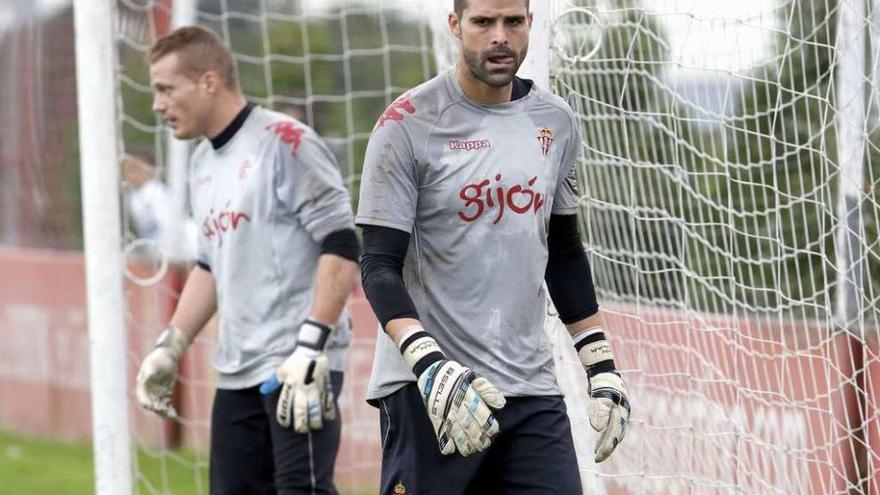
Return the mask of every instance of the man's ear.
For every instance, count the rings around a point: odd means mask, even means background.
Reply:
[[[461,30],[460,20],[455,12],[450,12],[448,16],[448,22],[449,28],[451,32],[456,38],[460,40],[462,39]]]
[[[218,74],[214,70],[210,70],[201,75],[199,83],[204,91],[213,96],[217,94],[222,86],[222,82]]]

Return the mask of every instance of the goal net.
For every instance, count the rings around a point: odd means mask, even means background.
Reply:
[[[553,75],[554,91],[567,99],[578,115],[584,134],[584,157],[578,173],[583,195],[581,219],[606,320],[635,410],[627,440],[609,462],[597,468],[599,484],[614,493],[865,493],[877,489],[877,337],[880,321],[880,273],[877,130],[878,3],[850,1],[792,1],[746,0],[737,2],[645,1],[556,2]]]
[[[592,436],[579,402],[568,403],[587,493],[866,493],[878,467],[877,383],[880,317],[880,264],[876,79],[879,43],[873,9],[853,0],[701,2],[672,0],[532,1],[532,8],[551,11],[551,87],[575,109],[585,139],[577,176],[583,197],[580,219],[608,329],[634,408],[627,440],[606,464],[591,463]],[[250,101],[291,114],[318,129],[336,153],[346,181],[356,199],[363,151],[376,118],[395,97],[454,62],[455,42],[444,32],[446,5],[432,1],[205,0],[192,3],[192,21],[218,31],[235,53],[244,90]],[[171,1],[118,0],[119,95],[124,150],[136,158],[127,192],[129,275],[130,377],[172,310],[186,271],[179,262],[165,263],[166,242],[138,222],[137,169],[155,175],[172,196],[180,177],[168,137],[150,110],[150,92],[143,56],[151,41],[171,28],[178,5]],[[187,354],[177,401],[184,418],[178,423],[161,422],[131,405],[132,426],[140,453],[136,482],[140,493],[207,493],[207,446],[213,381],[208,365],[216,336],[209,327]],[[377,413],[362,402],[375,324],[362,297],[353,310],[365,319],[354,340],[342,403],[344,438],[337,468],[339,486],[347,493],[372,493],[377,485],[379,439]],[[569,390],[584,379],[556,319],[547,319],[560,361],[560,380]]]

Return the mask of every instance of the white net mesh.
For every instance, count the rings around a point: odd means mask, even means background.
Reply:
[[[863,99],[876,100],[877,29],[870,12],[859,12],[859,2],[787,1],[696,2],[673,1],[557,2],[553,88],[573,106],[583,127],[585,156],[579,171],[584,207],[582,218],[600,297],[634,406],[633,424],[621,450],[596,470],[601,488],[636,493],[864,493],[877,468],[874,384],[861,373],[877,367],[877,333],[880,328],[880,274],[877,131],[877,109],[860,110]]]

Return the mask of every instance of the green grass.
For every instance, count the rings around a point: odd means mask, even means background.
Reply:
[[[74,495],[95,493],[91,445],[87,445],[28,439],[0,431],[0,492],[5,493],[36,495],[55,495],[60,493]],[[163,457],[155,457],[142,452],[138,456],[138,486],[140,494],[207,494],[207,465],[205,460],[188,453],[176,451]]]
[[[0,493],[36,495],[85,495],[94,493],[94,482],[91,445],[29,439],[5,432],[0,432]],[[137,483],[139,495],[155,494],[195,495],[208,493],[208,473],[207,458],[182,451],[174,451],[158,457],[141,451],[138,456]],[[367,495],[375,492],[365,491],[357,495]]]

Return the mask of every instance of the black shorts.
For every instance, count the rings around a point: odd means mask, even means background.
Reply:
[[[297,495],[338,494],[333,484],[334,465],[339,446],[341,418],[325,423],[321,430],[304,434],[297,433],[291,428],[281,428],[276,419],[276,404],[280,394],[280,388],[270,395],[261,395],[258,386],[240,390],[217,390],[213,406],[211,424],[210,473],[210,494],[215,495]],[[343,372],[331,372],[331,382],[336,398],[340,395],[343,378]]]
[[[381,495],[409,494],[414,495],[504,494],[519,495],[578,495],[582,493],[580,475],[564,401],[558,396],[509,397],[505,407],[495,413],[501,430],[487,451],[464,458],[457,453],[445,456],[440,453],[438,442],[417,386],[413,383],[379,400],[382,449]]]

